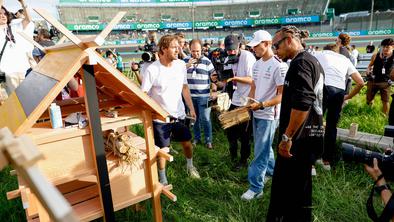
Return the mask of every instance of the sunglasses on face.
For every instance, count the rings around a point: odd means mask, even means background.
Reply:
[[[275,50],[278,50],[280,45],[284,40],[288,38],[288,36],[284,37],[280,40],[277,42],[272,44],[272,48]]]

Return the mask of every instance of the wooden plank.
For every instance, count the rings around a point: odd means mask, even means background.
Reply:
[[[99,197],[99,192],[97,184],[96,184],[70,192],[64,195],[64,196],[68,202],[72,205],[76,205],[77,204],[93,198]]]
[[[16,32],[20,35],[26,40],[39,49],[43,52],[45,53],[46,51],[44,47],[39,44],[39,43],[35,41],[28,35],[23,31],[18,31]]]
[[[87,106],[88,119],[93,120],[89,122],[91,134],[92,148],[92,155],[95,160],[95,164],[96,174],[98,178],[99,191],[102,206],[104,211],[104,217],[106,221],[115,221],[114,209],[112,201],[112,195],[110,187],[110,183],[108,173],[107,165],[105,157],[104,143],[102,133],[101,123],[100,116],[98,110],[98,99],[96,89],[96,84],[94,76],[94,67],[91,65],[83,65],[84,71],[83,80],[85,88],[85,102]]]
[[[61,193],[66,194],[74,191],[80,189],[91,186],[97,184],[97,179],[95,175],[91,175],[91,176],[84,177],[80,179],[71,181],[66,183],[59,184],[57,187],[57,188]]]
[[[152,195],[153,200],[152,200],[155,222],[162,222],[162,217],[160,197],[161,190],[158,186],[157,164],[155,155],[152,155],[155,153],[154,136],[153,131],[152,116],[151,112],[146,110],[142,112],[142,113],[146,145],[146,153],[147,157],[146,162],[146,183],[147,189]]]
[[[7,127],[13,132],[15,132],[27,119],[27,117],[23,108],[17,96],[15,90],[8,98],[4,103],[4,104],[0,106],[0,128]]]
[[[68,38],[64,35],[58,40],[57,45],[64,43]]]
[[[85,136],[81,137],[76,137],[57,141],[53,143],[41,144],[39,147],[40,152],[44,155],[45,159],[38,162],[39,167],[47,178],[50,181],[56,185],[62,183],[68,182],[85,176],[94,174],[94,165],[89,155],[92,155],[90,149],[91,145],[89,136]]]
[[[125,11],[121,11],[116,14],[116,15],[104,29],[96,38],[95,41],[98,45],[102,45],[104,42],[104,40],[112,30],[115,26],[115,25],[119,23],[126,13]]]
[[[74,35],[74,34],[65,27],[50,14],[50,13],[43,9],[33,9],[48,22],[53,25],[56,29],[66,36],[71,41],[76,45],[80,45],[81,41],[81,40]]]
[[[37,65],[33,70],[42,74],[58,80],[62,80],[66,74],[72,71],[73,72],[72,77],[86,61],[88,56],[87,53],[76,47],[57,51],[49,51],[41,61]],[[66,81],[68,82],[71,78]]]

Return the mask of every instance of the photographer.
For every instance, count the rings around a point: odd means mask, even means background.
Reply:
[[[390,73],[392,70],[394,63],[394,53],[393,55],[394,40],[391,38],[386,38],[381,43],[381,52],[373,55],[367,70],[367,76],[368,80],[367,87],[367,104],[372,105],[375,96],[378,91],[380,92],[383,106],[382,112],[387,115],[389,111],[389,101],[391,81],[390,80]]]
[[[244,104],[242,100],[248,97],[252,82],[253,66],[256,60],[253,54],[248,51],[240,49],[240,43],[237,35],[228,35],[224,41],[227,56],[224,61],[224,72],[231,74],[226,77],[232,77],[227,79],[227,83],[234,88],[229,90],[234,90],[231,103],[229,110],[233,110],[243,106]],[[239,162],[235,166],[234,170],[239,170],[243,167],[247,167],[247,160],[250,155],[250,141],[252,129],[252,125],[250,121],[248,121],[234,126],[227,129],[227,137],[229,144],[231,159],[233,162],[237,160],[238,144],[239,139],[241,143],[240,158]],[[212,81],[216,82],[216,77],[213,75]],[[219,75],[219,79],[222,79]]]
[[[11,94],[18,86],[25,77],[26,72],[30,67],[28,54],[33,50],[33,46],[22,37],[16,33],[19,31],[25,32],[28,36],[33,37],[34,25],[31,21],[31,18],[26,7],[24,0],[18,0],[20,3],[24,12],[24,19],[12,19],[12,14],[4,6],[4,1],[0,0],[0,4],[1,8],[0,13],[0,47],[1,52],[0,77],[0,81],[4,82],[4,78],[5,80],[8,94]]]
[[[365,166],[366,171],[368,172],[371,177],[375,182],[374,190],[379,193],[386,208],[384,209],[382,215],[385,211],[387,207],[388,210],[391,204],[391,210],[393,210],[394,206],[394,200],[390,188],[386,182],[380,169],[378,166],[378,161],[375,157],[373,160],[373,167],[366,165]],[[390,213],[391,215],[391,221],[394,222],[394,212],[388,212],[388,216],[389,215],[387,219],[390,218]],[[379,221],[383,221],[386,219],[379,218]],[[376,221],[377,217],[373,220]]]
[[[204,130],[205,140],[205,144],[208,149],[212,149],[212,127],[210,118],[211,108],[208,104],[210,97],[210,76],[214,73],[214,68],[210,60],[203,55],[202,54],[202,42],[198,39],[193,39],[190,44],[191,50],[191,57],[188,57],[185,59],[187,71],[187,79],[188,83],[191,93],[192,102],[196,112],[196,121],[193,127],[194,135],[193,146],[201,142],[200,124]]]

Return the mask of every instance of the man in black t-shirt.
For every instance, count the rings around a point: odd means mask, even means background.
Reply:
[[[382,104],[382,112],[387,116],[389,112],[390,90],[392,83],[390,79],[390,73],[392,72],[394,64],[394,55],[393,51],[394,47],[394,41],[392,38],[388,38],[381,41],[381,50],[377,53],[372,56],[370,63],[367,70],[367,76],[368,80],[367,87],[367,95],[366,99],[368,105],[372,105],[375,95],[379,90],[381,98]]]
[[[312,221],[312,216],[311,212],[312,206],[312,185],[311,172],[312,166],[317,158],[321,155],[323,148],[323,138],[324,132],[322,124],[322,106],[324,73],[322,68],[316,58],[309,53],[303,50],[302,44],[302,39],[307,37],[308,33],[300,30],[293,26],[285,26],[276,33],[272,42],[277,55],[284,61],[291,59],[291,63],[285,78],[280,116],[279,133],[281,140],[278,147],[278,153],[272,183],[270,204],[267,217],[267,221]]]

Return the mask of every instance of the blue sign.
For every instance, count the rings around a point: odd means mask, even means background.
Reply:
[[[320,16],[316,15],[312,15],[314,16],[296,16],[286,17],[280,18],[281,22],[281,24],[294,24],[305,23],[309,23],[320,22]]]
[[[224,20],[220,22],[221,26],[240,27],[247,26],[249,25],[252,25],[253,21],[249,19],[244,19],[246,20]]]
[[[169,22],[165,23],[162,23],[162,28],[167,29],[192,29],[192,22]]]

